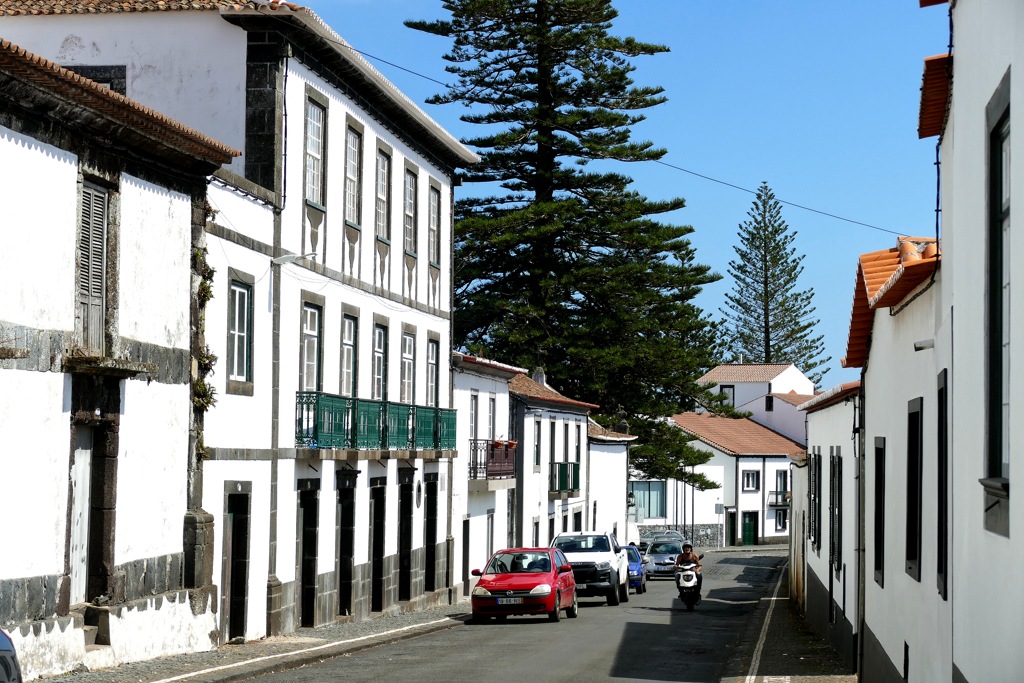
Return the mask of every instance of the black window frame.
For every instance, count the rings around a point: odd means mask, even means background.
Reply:
[[[343,314],[342,318],[341,339],[341,375],[339,387],[339,392],[342,396],[354,398],[358,397],[358,378],[359,356],[358,352],[359,346],[359,320],[358,316],[349,314]],[[345,353],[347,347],[352,349],[351,388],[351,394],[345,394]],[[345,336],[345,327],[350,320],[352,322],[353,330],[353,339],[350,345],[346,343]]]
[[[907,574],[920,583],[921,572],[923,487],[923,459],[924,453],[923,442],[924,428],[923,398],[919,397],[908,401],[907,432],[906,497],[905,569]]]
[[[536,418],[534,422],[534,467],[539,468],[542,462],[542,418]]]
[[[419,180],[418,173],[407,166],[403,178],[403,246],[406,253],[414,257],[418,255],[418,230],[419,208],[418,198]],[[409,209],[409,200],[408,196],[410,179],[412,184],[412,211],[410,216]]]
[[[363,132],[350,123],[346,127],[345,152],[345,180],[344,217],[347,224],[361,230],[362,220],[363,163],[364,146],[365,142]],[[349,176],[349,166],[352,161],[350,140],[353,135],[358,141],[358,149],[356,153],[355,165],[356,173],[354,179]],[[354,198],[355,206],[350,205],[350,196]],[[350,217],[350,213],[354,215],[355,221]],[[350,186],[355,185],[354,192]]]
[[[322,304],[304,298],[301,303],[300,314],[300,391],[322,391],[323,383],[323,350],[324,308]],[[317,344],[316,357],[316,375],[315,388],[309,389],[306,383],[306,366],[308,362],[306,339],[308,334],[306,326],[306,310],[315,310],[317,314],[317,328],[315,334]]]
[[[428,261],[433,265],[440,267],[441,253],[440,243],[441,221],[441,193],[440,189],[431,185],[429,189],[428,200]],[[436,206],[436,215],[433,211]],[[434,201],[436,196],[436,204]]]
[[[553,463],[555,462],[556,448],[556,420],[552,418],[549,421],[549,430],[550,434],[549,441],[549,461]]]
[[[392,206],[392,182],[394,161],[393,155],[381,147],[378,147],[375,159],[375,183],[374,232],[377,239],[382,240],[390,244],[391,240]],[[381,174],[380,169],[382,156],[386,161],[385,177],[383,183],[383,199],[381,195]],[[378,220],[381,210],[379,205],[383,201],[383,224]]]
[[[372,368],[372,400],[387,401],[388,393],[388,363],[389,327],[380,323],[375,323],[374,328],[374,336],[372,340],[372,348],[373,354],[372,358],[374,365]],[[381,390],[378,396],[376,384],[377,379],[376,374],[376,364],[379,357],[381,360]],[[377,345],[377,335],[378,331],[383,331],[383,349],[378,352]]]
[[[760,470],[741,470],[741,492],[757,492],[761,490],[760,479]],[[754,480],[754,487],[747,487],[746,483],[747,475],[752,473]]]
[[[326,205],[327,193],[327,164],[328,148],[327,141],[328,119],[328,107],[326,102],[307,91],[306,104],[304,115],[305,128],[304,133],[304,167],[304,179],[303,192],[305,201],[323,210]],[[310,190],[312,181],[309,175],[310,155],[309,144],[312,119],[310,114],[312,109],[317,109],[321,113],[320,131],[319,172],[318,197],[310,197]]]
[[[765,399],[765,407],[764,405],[765,412],[774,412],[774,395],[769,394],[764,397]]]
[[[886,441],[885,437],[875,437],[874,472],[874,533],[873,554],[874,578],[880,587],[884,587],[885,533],[885,481]]]
[[[427,407],[438,407],[439,403],[440,341],[435,339],[428,339],[427,347]],[[433,372],[433,389],[431,392],[431,372]]]
[[[936,409],[937,423],[937,591],[944,601],[948,599],[949,504],[948,485],[949,468],[948,455],[948,373],[946,368],[937,375],[937,405]]]

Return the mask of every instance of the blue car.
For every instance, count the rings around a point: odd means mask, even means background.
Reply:
[[[638,595],[646,592],[650,565],[649,558],[641,554],[640,550],[635,546],[630,545],[625,548],[628,554],[629,572],[629,588],[635,588]]]

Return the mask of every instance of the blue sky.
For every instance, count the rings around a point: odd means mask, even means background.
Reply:
[[[636,59],[636,83],[663,85],[670,101],[648,111],[648,120],[635,128],[634,136],[668,149],[664,161],[753,190],[766,180],[779,198],[908,235],[934,235],[935,184],[934,139],[917,140],[916,126],[923,58],[947,51],[948,27],[945,6],[919,9],[917,0],[865,0],[859,4],[801,0],[699,2],[688,0],[618,0],[614,34],[667,45],[671,53]],[[794,246],[806,256],[800,287],[814,287],[817,311],[832,369],[823,381],[824,388],[859,377],[857,371],[841,369],[852,300],[857,254],[895,246],[895,236],[785,206],[782,215],[798,235]],[[751,205],[752,195],[655,164],[629,165],[637,189],[653,199],[684,196],[688,206],[665,219],[693,226],[698,259],[727,277],[702,292],[697,302],[715,316],[733,282],[725,273],[737,240],[737,229]],[[444,82],[446,40],[404,28],[402,20],[443,17],[442,3],[431,0],[316,0],[306,3],[356,48]],[[371,59],[376,67],[419,104],[440,89],[439,85]],[[458,120],[462,107],[423,105],[427,112],[458,137],[471,136],[473,127]]]

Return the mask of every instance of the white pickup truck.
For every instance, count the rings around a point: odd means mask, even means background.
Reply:
[[[561,550],[572,567],[578,595],[582,597],[593,596],[606,596],[609,605],[614,606],[629,600],[628,581],[628,555],[625,549],[620,546],[612,533],[582,532],[562,532],[553,539],[551,547]]]

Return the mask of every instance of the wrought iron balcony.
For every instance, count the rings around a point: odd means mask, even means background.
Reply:
[[[787,491],[772,491],[768,493],[768,505],[774,507],[789,507],[790,505],[791,492]]]
[[[296,447],[356,450],[454,450],[456,410],[452,410],[343,397],[321,392],[296,392]]]
[[[549,493],[566,493],[574,491],[579,491],[580,468],[579,463],[573,462],[551,462],[549,474]]]
[[[469,475],[470,480],[515,478],[516,474],[515,465],[515,447],[509,447],[509,442],[484,439],[470,439],[470,452]]]

